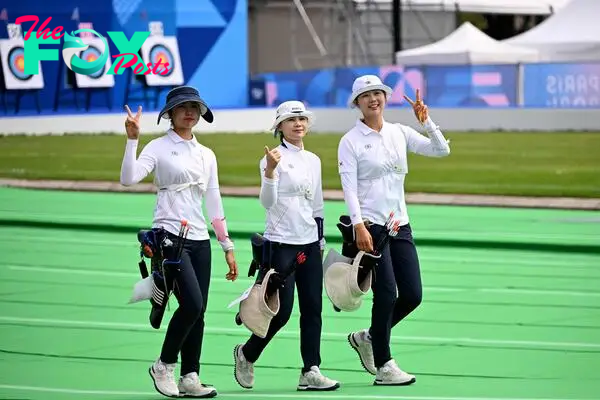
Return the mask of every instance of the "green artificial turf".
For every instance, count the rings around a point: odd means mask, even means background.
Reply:
[[[591,133],[556,133],[487,132],[483,133],[445,133],[450,142],[451,154],[445,158],[431,158],[410,154],[409,159],[409,173],[406,184],[407,192],[456,193],[546,196],[600,197],[600,135]],[[0,176],[23,179],[101,180],[118,181],[121,162],[126,138],[122,135],[67,135],[63,136],[0,136]],[[279,142],[267,133],[259,134],[201,134],[198,141],[213,149],[219,160],[220,184],[231,186],[254,186],[259,184],[258,164],[265,145],[276,146]],[[337,173],[337,147],[341,134],[317,134],[306,137],[305,146],[321,157],[323,166],[323,182],[325,189],[340,189],[340,182]],[[155,136],[142,136],[141,143],[145,144]]]

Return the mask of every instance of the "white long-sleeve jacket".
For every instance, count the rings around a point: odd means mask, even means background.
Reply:
[[[374,131],[358,119],[355,126],[342,137],[338,146],[338,168],[343,189],[345,202],[353,224],[356,225],[366,219],[376,224],[384,224],[390,213],[394,211],[394,219],[399,220],[402,226],[410,222],[405,201],[404,182],[409,170],[406,153],[410,152],[431,157],[442,157],[450,154],[450,146],[439,129],[430,118],[424,124],[428,137],[407,126],[385,122],[380,132]]]
[[[168,130],[166,134],[149,142],[142,150],[138,158],[136,159],[138,140],[128,139],[122,164],[120,179],[121,184],[128,186],[138,183],[151,173],[154,172],[154,182],[158,189],[152,227],[162,227],[169,232],[178,235],[182,220],[186,219],[190,227],[188,238],[192,240],[202,240],[209,239],[208,224],[202,211],[203,201],[205,203],[210,223],[215,219],[224,219],[224,213],[219,186],[217,161],[214,152],[197,141],[195,136],[190,140],[185,140],[172,130]],[[219,242],[224,250],[233,249],[233,243],[229,239]]]
[[[267,162],[264,156],[259,162],[261,180],[260,201],[266,211],[266,225],[264,234],[265,238],[271,241],[289,244],[308,244],[319,240],[318,227],[315,218],[324,218],[323,209],[324,205],[322,187],[321,162],[318,156],[313,153],[300,148],[284,140],[285,146],[279,144],[277,148],[282,156],[275,170],[274,178],[270,179],[265,176]]]

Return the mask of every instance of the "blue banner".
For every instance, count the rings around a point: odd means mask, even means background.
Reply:
[[[310,71],[275,73],[257,75],[256,78],[264,82],[267,106],[273,106],[285,101],[293,99],[303,101],[308,105],[314,107],[346,107],[348,98],[352,90],[353,81],[359,76],[367,74],[379,75],[383,82],[394,89],[394,93],[389,102],[389,106],[406,106],[403,95],[414,98],[417,88],[421,91],[428,105],[435,107],[513,107],[517,105],[518,69],[517,65],[454,66],[414,67],[391,65],[378,67],[341,68]]]
[[[424,90],[424,80],[420,69],[391,65],[392,66],[374,67],[340,68],[306,71],[262,74],[256,76],[255,79],[263,81],[265,86],[267,106],[275,106],[285,101],[292,100],[304,101],[309,107],[347,107],[347,101],[352,91],[352,86],[355,79],[361,75],[371,74],[379,76],[383,82],[394,89],[394,94],[389,101],[390,105],[398,105],[405,104],[403,98],[404,94],[414,98],[417,89]]]
[[[524,66],[524,107],[552,108],[600,108],[600,63],[591,64],[532,64]]]
[[[477,65],[473,66],[435,66],[425,67],[424,74],[427,88],[425,94],[427,104],[433,107],[484,107],[488,108],[513,107],[517,105],[518,70],[517,65]]]

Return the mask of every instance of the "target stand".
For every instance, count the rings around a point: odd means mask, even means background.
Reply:
[[[40,114],[41,110],[39,92],[44,86],[41,62],[38,65],[39,74],[31,75],[25,74],[24,69],[24,43],[23,38],[18,38],[4,39],[0,40],[0,60],[1,64],[0,73],[0,91],[2,95],[1,103],[8,114],[9,104],[14,105],[14,113],[19,114],[21,107],[21,102],[24,96],[33,94],[38,114]],[[14,102],[9,101],[10,94],[14,94]]]
[[[57,88],[61,88],[56,91],[54,105],[54,111],[58,110],[59,106],[67,103],[66,96],[72,95],[72,102],[79,111],[80,107],[80,98],[79,93],[84,93],[85,97],[85,110],[89,111],[91,107],[91,99],[93,94],[98,93],[103,93],[105,98],[106,104],[108,109],[112,110],[113,106],[112,95],[112,89],[115,83],[113,75],[106,75],[111,66],[110,50],[104,48],[103,41],[96,37],[82,37],[81,39],[88,47],[77,54],[78,57],[86,61],[93,61],[100,57],[104,51],[108,51],[108,57],[106,63],[102,69],[90,75],[86,75],[76,74],[66,66],[64,62],[60,62],[57,78]]]
[[[80,103],[78,97],[79,88],[75,85],[75,73],[66,67],[63,62],[59,62],[59,66],[57,76],[57,81],[54,101],[53,110],[57,111],[61,105],[64,106],[68,104],[74,104],[77,110],[80,110]],[[68,96],[73,96],[70,101],[65,98]]]

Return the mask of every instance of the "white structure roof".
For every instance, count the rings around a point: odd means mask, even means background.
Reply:
[[[538,51],[534,49],[503,43],[490,37],[469,22],[465,22],[457,29],[449,35],[437,42],[420,47],[401,51],[396,53],[396,60],[399,65],[433,65],[437,64],[450,65],[481,64],[510,64],[524,62],[538,62]]]
[[[400,0],[404,10],[443,11],[452,12],[456,11],[480,13],[497,13],[514,14],[543,15],[552,14],[566,5],[571,0]],[[381,7],[386,9],[391,8],[392,0],[353,0],[361,6],[366,6],[370,3],[376,3]]]
[[[572,0],[569,4],[560,10],[554,15],[548,18],[537,26],[521,34],[503,41],[502,43],[522,46],[537,49],[542,53],[544,61],[600,61],[600,0]]]

